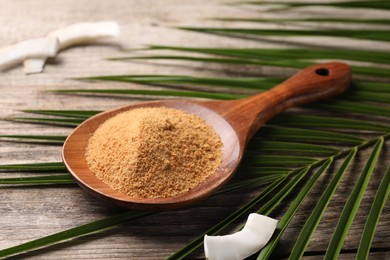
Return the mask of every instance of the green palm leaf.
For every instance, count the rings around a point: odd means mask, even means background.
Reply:
[[[41,117],[10,117],[3,120],[5,120],[14,122],[27,123],[41,124],[52,125],[74,127],[78,125],[84,121],[84,119],[74,118],[55,118],[49,117],[45,118]]]
[[[390,64],[390,53],[383,51],[368,51],[360,50],[338,49],[331,49],[317,48],[313,49],[303,48],[299,49],[293,48],[285,48],[281,49],[271,48],[266,49],[258,48],[196,48],[172,46],[153,45],[148,48],[151,50],[172,50],[176,51],[197,53],[235,57],[260,60],[286,59],[303,60],[332,59],[358,61],[363,61],[375,63]],[[122,60],[127,58],[118,58],[117,60]]]
[[[313,64],[313,62],[304,61],[291,59],[278,59],[274,60],[268,59],[263,60],[257,59],[230,58],[210,58],[189,56],[167,55],[155,55],[153,56],[146,56],[128,57],[116,60],[177,60],[192,62],[195,61],[199,62],[212,63],[216,63],[238,65],[272,66],[276,67],[297,68],[302,69],[309,66]],[[390,69],[381,67],[377,67],[373,68],[368,66],[360,66],[352,65],[351,68],[354,73],[368,76],[385,77],[389,77],[390,73]]]
[[[289,208],[283,217],[278,223],[277,229],[276,229],[275,233],[268,244],[262,249],[258,259],[265,259],[269,258],[281,237],[281,236],[287,227],[292,218],[295,214],[303,201],[318,179],[322,174],[329,166],[332,162],[334,158],[330,158],[322,164],[321,168],[317,171],[305,185],[297,196],[294,200]]]
[[[218,93],[195,91],[188,91],[166,90],[144,90],[122,89],[74,89],[70,90],[58,90],[54,92],[60,93],[75,94],[75,93],[80,94],[92,94],[115,95],[119,95],[142,96],[150,96],[184,97],[200,98],[215,99],[235,99],[247,96],[246,95],[236,94],[222,93]]]
[[[283,152],[292,153],[307,154],[308,156],[313,155],[320,155],[327,156],[332,155],[338,152],[338,149],[333,147],[322,145],[307,144],[294,142],[283,142],[267,140],[263,140],[260,142],[252,142],[248,149],[255,149],[263,151]]]
[[[338,258],[346,236],[349,229],[355,216],[361,201],[363,197],[363,195],[373,171],[384,141],[383,138],[379,138],[373,150],[371,156],[369,157],[363,170],[351,194],[344,207],[338,223],[335,230],[328,247],[324,259],[333,259]]]
[[[367,259],[369,255],[370,248],[372,243],[379,218],[384,207],[387,199],[390,193],[390,166],[389,166],[381,183],[380,184],[373,203],[369,214],[366,223],[361,239],[358,249],[356,259]]]
[[[62,162],[46,162],[48,163],[44,163],[16,164],[0,165],[0,171],[7,171],[28,172],[38,172],[36,171],[43,172],[41,171],[48,172],[62,172],[66,171],[66,168]]]
[[[289,2],[267,1],[244,1],[240,3],[242,3],[258,5],[271,4],[280,4],[285,5],[291,7],[316,6],[329,6],[347,8],[371,8],[386,9],[390,9],[390,3],[386,0],[376,0],[368,1],[360,0],[358,1],[351,1],[329,2],[324,2],[320,3],[316,2],[298,2],[300,1],[293,2]]]
[[[60,175],[41,176],[31,177],[7,178],[0,178],[0,185],[12,185],[10,184],[17,185],[37,185],[58,184],[75,184],[74,180],[72,178],[69,174],[62,174]]]
[[[36,110],[31,109],[27,110],[23,110],[23,112],[35,114],[46,115],[58,116],[63,117],[70,117],[83,118],[85,119],[90,117],[102,111],[97,110]]]
[[[211,20],[215,20],[223,21],[238,22],[244,22],[267,23],[280,23],[301,22],[317,22],[336,23],[340,23],[363,24],[375,24],[386,25],[390,24],[390,20],[388,19],[364,19],[342,18],[330,18],[326,17],[322,18],[321,17],[317,18],[300,18],[278,19],[270,19],[248,18],[215,18]]]
[[[16,255],[47,246],[57,244],[63,241],[89,235],[136,219],[156,213],[147,212],[127,211],[128,212],[121,213],[114,216],[99,220],[50,235],[16,246],[5,249],[0,251],[0,258]],[[20,178],[10,179],[12,178],[4,179],[0,179],[0,184],[74,184],[69,174],[65,176],[59,175],[58,176],[44,177],[33,177],[22,180]],[[273,175],[275,176],[266,176],[255,178],[251,180],[241,181],[237,181],[225,186],[215,194],[220,194],[247,187],[258,187],[267,183],[277,183],[277,181],[282,179],[283,176]]]
[[[272,138],[293,141],[308,142],[312,142],[337,143],[350,145],[353,144],[358,144],[364,141],[363,139],[356,136],[351,135],[337,132],[333,132],[310,129],[297,128],[277,126],[266,127],[261,128],[257,135],[254,136],[254,140],[263,136],[263,138]]]
[[[89,234],[104,230],[111,227],[136,219],[150,215],[151,213],[128,211],[103,219],[99,220],[80,226],[76,228],[69,229],[55,234],[31,241],[17,246],[8,248],[0,251],[0,258],[2,258],[39,248],[70,239],[72,239]]]
[[[266,167],[275,166],[302,166],[313,163],[317,161],[317,159],[310,157],[296,156],[288,155],[290,156],[282,155],[260,155],[255,157],[254,157],[252,162],[251,163],[256,166],[268,166]]]
[[[5,140],[16,141],[25,142],[38,143],[45,144],[62,145],[66,138],[66,136],[50,135],[52,136],[46,135],[0,135],[0,140]]]
[[[203,243],[203,238],[205,234],[212,235],[217,233],[222,230],[248,212],[256,205],[264,200],[270,193],[276,189],[281,187],[283,182],[286,177],[284,177],[276,180],[264,190],[254,199],[236,211],[219,223],[208,230],[204,233],[199,236],[187,245],[169,257],[167,259],[182,259],[190,254],[200,247]]]
[[[282,82],[282,79],[278,78],[220,78],[198,77],[178,75],[116,75],[112,76],[106,76],[92,77],[78,78],[81,80],[93,80],[112,81],[134,83],[138,83],[152,85],[159,85],[172,86],[179,87],[184,85],[197,86],[219,87],[234,88],[240,88],[257,89],[255,90],[264,89],[268,89]]]
[[[356,82],[352,82],[352,85],[355,90],[362,91],[375,92],[390,93],[390,84],[386,83],[374,82],[358,82],[354,81]]]
[[[313,210],[310,216],[306,222],[290,254],[289,259],[299,259],[303,254],[315,229],[319,222],[330,200],[336,189],[338,184],[343,176],[354,157],[358,149],[353,149],[343,163],[324,192],[316,206]]]
[[[342,37],[346,37],[350,38],[367,40],[384,41],[390,41],[390,36],[387,30],[376,30],[350,29],[346,30],[342,29],[333,29],[311,30],[287,29],[260,29],[238,28],[207,28],[185,27],[179,27],[179,29],[197,32],[215,34],[219,34],[228,36],[234,35],[238,35],[271,36],[287,37],[298,36],[321,36]]]
[[[269,199],[265,204],[263,204],[261,208],[257,210],[257,214],[270,215],[273,210],[277,208],[282,201],[287,197],[302,180],[307,173],[310,169],[311,168],[309,165],[308,167],[304,167],[298,170],[290,172],[289,176],[293,176],[283,187],[278,193],[270,198]]]
[[[383,131],[389,131],[390,129],[389,125],[384,125],[376,123],[370,121],[350,119],[333,117],[324,116],[320,116],[306,115],[285,113],[282,115],[280,115],[269,122],[269,124],[282,124],[288,126],[294,126],[315,128],[317,127],[325,129],[347,129],[351,130],[355,129],[360,130]],[[380,111],[386,112],[381,107]]]
[[[362,115],[374,115],[388,117],[390,114],[390,107],[386,106],[380,106],[372,104],[359,102],[354,102],[334,99],[330,100],[324,101],[318,104],[317,105],[324,108],[334,110],[349,112]]]
[[[350,92],[346,94],[345,93],[345,98],[348,99],[364,101],[380,102],[383,103],[390,103],[390,95],[386,93],[382,93],[368,92],[361,91],[357,92]]]

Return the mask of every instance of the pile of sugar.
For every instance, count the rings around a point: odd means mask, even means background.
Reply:
[[[189,114],[177,109],[162,107],[140,108],[121,113],[103,123],[90,138],[86,152],[86,157],[89,168],[96,176],[116,191],[135,197],[149,198],[170,197],[188,191],[203,182],[216,171],[222,160],[222,142],[211,126],[207,125],[205,121],[197,115]]]

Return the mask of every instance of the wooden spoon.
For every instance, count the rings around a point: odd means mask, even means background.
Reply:
[[[81,187],[103,199],[118,206],[134,209],[149,210],[155,211],[160,210],[170,210],[190,205],[212,194],[230,179],[241,161],[246,145],[255,132],[268,120],[277,114],[291,107],[338,95],[346,90],[350,84],[351,78],[351,71],[348,65],[338,62],[313,65],[303,70],[272,89],[254,96],[238,100],[228,101],[202,101],[180,100],[168,100],[145,102],[127,106],[110,111],[101,113],[90,118],[77,127],[67,138],[63,147],[63,160],[67,168]],[[215,173],[204,182],[187,192],[172,197],[162,198],[148,198],[132,197],[120,193],[114,190],[100,180],[89,169],[85,157],[85,153],[89,138],[102,123],[119,113],[141,107],[162,107],[160,106],[174,108],[198,115],[211,125],[222,140],[223,146],[223,154],[222,163]]]

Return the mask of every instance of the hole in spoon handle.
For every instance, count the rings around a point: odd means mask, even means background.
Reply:
[[[322,67],[317,69],[316,68],[315,72],[317,75],[324,76],[329,76],[330,72],[327,68],[324,68]]]

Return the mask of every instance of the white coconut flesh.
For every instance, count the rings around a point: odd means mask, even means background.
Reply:
[[[96,41],[101,39],[119,37],[119,27],[116,22],[108,21],[104,22],[84,23],[79,23],[68,26],[54,31],[48,34],[48,36],[53,36],[58,38],[60,45],[60,49],[64,49],[75,45],[84,44]]]
[[[0,70],[5,70],[23,62],[25,60],[31,58],[37,59],[41,59],[45,60],[46,58],[53,57],[56,55],[59,49],[59,43],[57,37],[50,36],[46,37],[35,38],[23,41],[17,43],[0,49]]]
[[[83,44],[87,44],[99,40],[107,38],[114,38],[119,36],[119,27],[116,22],[108,21],[102,22],[79,23],[68,26],[54,31],[48,34],[48,37],[56,37],[59,42],[59,50],[61,50],[73,46]],[[27,74],[38,73],[42,72],[46,61],[46,59],[29,59],[24,62],[24,72]]]
[[[221,236],[204,236],[204,247],[206,259],[213,260],[240,260],[248,257],[255,253],[265,246],[275,231],[278,221],[269,217],[254,213],[250,214],[244,227],[242,230],[232,234]]]
[[[117,37],[119,36],[119,27],[116,22],[108,21],[103,22],[85,23],[78,23],[52,32],[45,37],[35,38],[23,41],[17,43],[0,49],[0,70],[5,70],[23,62],[24,66],[24,72],[27,74],[37,73],[42,72],[47,58],[56,56],[59,50],[67,48],[71,46],[90,43],[101,39]]]
[[[46,60],[45,58],[30,58],[23,61],[23,70],[25,74],[28,74],[41,73],[43,70]]]

